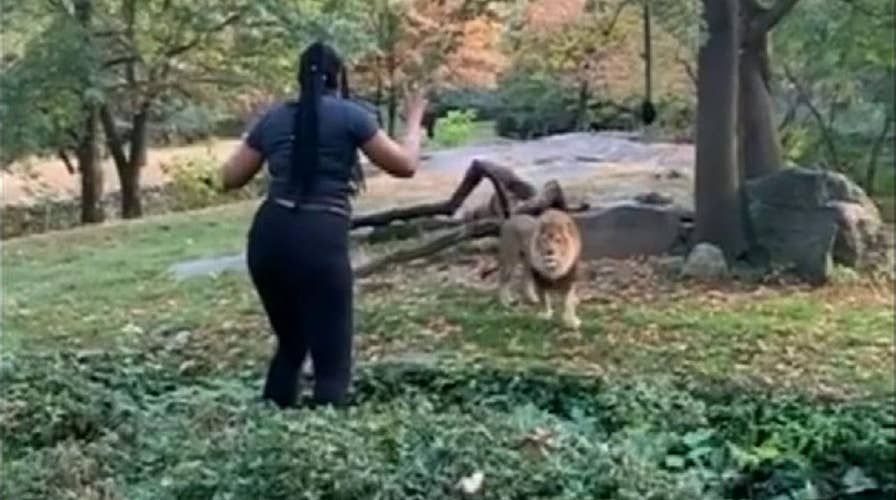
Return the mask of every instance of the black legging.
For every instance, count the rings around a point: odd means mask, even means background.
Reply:
[[[284,208],[267,200],[259,209],[249,233],[247,260],[250,273],[278,341],[277,349],[271,361],[262,397],[272,400],[281,407],[292,406],[296,403],[299,371],[309,349],[314,367],[314,399],[315,403],[341,405],[345,403],[351,376],[353,279],[348,250],[349,219],[329,212]]]

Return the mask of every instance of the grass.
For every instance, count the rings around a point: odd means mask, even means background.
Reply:
[[[699,285],[668,277],[643,262],[596,263],[583,294],[581,334],[572,335],[523,306],[505,310],[496,303],[492,284],[478,279],[478,266],[491,255],[471,247],[364,280],[358,284],[358,405],[340,415],[318,411],[277,412],[255,402],[271,345],[266,322],[247,276],[237,272],[176,282],[166,270],[183,259],[241,251],[254,204],[248,203],[8,241],[3,246],[3,413],[3,498],[308,498],[452,498],[457,479],[482,469],[488,498],[758,498],[831,497],[878,498],[893,492],[893,309],[891,284],[859,279],[816,290],[788,283]],[[437,354],[436,364],[395,364],[395,357],[421,360],[424,352]],[[520,452],[520,440],[537,448],[534,458]],[[541,442],[537,429],[549,429],[552,443]]]

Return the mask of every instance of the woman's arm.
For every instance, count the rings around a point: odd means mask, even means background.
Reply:
[[[234,151],[221,167],[221,187],[225,190],[237,189],[247,184],[257,173],[260,169],[263,163],[263,158],[262,154],[247,144],[246,140],[242,140]]]
[[[414,175],[418,167],[422,134],[422,119],[427,103],[422,91],[417,90],[408,95],[406,103],[406,118],[407,128],[404,139],[401,144],[394,141],[380,129],[366,142],[361,147],[362,151],[374,164],[393,176],[407,178]]]

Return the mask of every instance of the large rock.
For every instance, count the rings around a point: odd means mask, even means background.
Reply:
[[[635,203],[623,203],[616,205],[575,214],[582,236],[583,242],[582,258],[588,260],[603,258],[616,258],[621,259],[640,256],[667,254],[683,241],[682,211],[676,209],[642,205]]]
[[[820,284],[827,280],[832,261],[854,267],[862,265],[881,227],[880,215],[875,205],[862,189],[844,175],[833,172],[800,168],[790,168],[747,183],[751,219],[759,243],[768,250],[774,260],[795,264],[800,274],[811,282]]]
[[[694,247],[688,256],[684,264],[682,271],[683,276],[704,280],[716,280],[726,277],[728,273],[728,268],[724,254],[720,248],[708,243],[700,243]]]
[[[832,254],[834,261],[852,267],[859,267],[868,260],[868,255],[872,245],[881,229],[881,220],[877,208],[872,205],[870,209],[866,205],[839,201],[829,203],[829,206],[835,210],[838,230],[834,244]]]
[[[825,284],[829,278],[832,265],[832,253],[834,241],[837,233],[836,211],[829,207],[802,210],[785,208],[772,205],[758,204],[751,207],[755,233],[759,242],[768,252],[774,262],[794,265],[797,273],[805,280],[814,285]]]

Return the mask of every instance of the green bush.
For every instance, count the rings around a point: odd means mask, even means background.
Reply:
[[[575,108],[576,102],[574,97],[576,93],[574,89],[545,74],[516,70],[512,70],[502,77],[499,82],[499,94],[502,104],[501,110],[495,118],[496,133],[501,136],[522,139],[529,139],[552,134],[567,132],[573,130],[576,124]]]
[[[255,177],[252,182],[240,189],[224,193],[216,187],[215,179],[219,176],[219,165],[209,162],[190,160],[161,166],[170,180],[167,189],[171,209],[177,211],[207,207],[241,199],[252,198],[260,189],[261,176]]]
[[[438,144],[447,147],[452,147],[461,145],[471,140],[475,134],[475,122],[477,118],[476,110],[467,109],[460,111],[450,111],[442,118],[437,121],[435,129],[435,139]]]
[[[478,470],[486,476],[481,498],[507,499],[652,498],[816,498],[847,498],[864,494],[882,498],[894,492],[893,400],[844,403],[812,401],[801,397],[752,393],[737,387],[685,386],[658,379],[603,380],[543,367],[445,361],[432,365],[381,363],[359,367],[355,404],[345,411],[309,410],[277,411],[257,400],[259,374],[237,370],[179,374],[176,350],[156,358],[150,350],[119,350],[114,352],[73,355],[6,355],[0,373],[5,398],[0,420],[4,461],[0,496],[22,500],[53,498],[206,499],[210,498],[457,499],[456,482]]]
[[[536,72],[512,71],[499,81],[499,94],[501,98],[501,107],[496,115],[496,131],[500,136],[524,139],[574,131],[580,128],[593,131],[608,130],[634,130],[642,125],[640,109],[644,96],[634,95],[620,101],[613,101],[599,95],[593,95],[586,104],[583,116],[579,117],[578,89],[569,84]],[[661,96],[654,103],[657,114],[656,125],[664,136],[674,139],[686,139],[692,136],[695,113],[694,105],[685,99],[672,96]]]
[[[497,91],[488,89],[470,88],[459,88],[445,90],[437,95],[431,102],[432,109],[438,117],[445,116],[449,111],[474,110],[478,120],[490,121],[495,119],[501,110],[502,102]]]
[[[878,146],[880,131],[874,130],[844,131],[833,127],[827,131],[827,137],[823,134],[817,124],[803,117],[792,122],[781,130],[781,141],[785,160],[792,164],[835,169],[845,174],[862,187],[866,188],[870,155],[876,147],[880,147],[872,194],[886,204],[886,200],[894,196],[894,175],[896,168],[893,158],[893,142],[885,140]],[[836,162],[833,158],[828,141],[833,144],[836,154]]]
[[[675,96],[668,96],[664,95],[657,98],[656,106],[657,112],[657,118],[656,125],[663,135],[671,139],[692,141],[694,137],[696,118],[696,104],[690,100]]]

